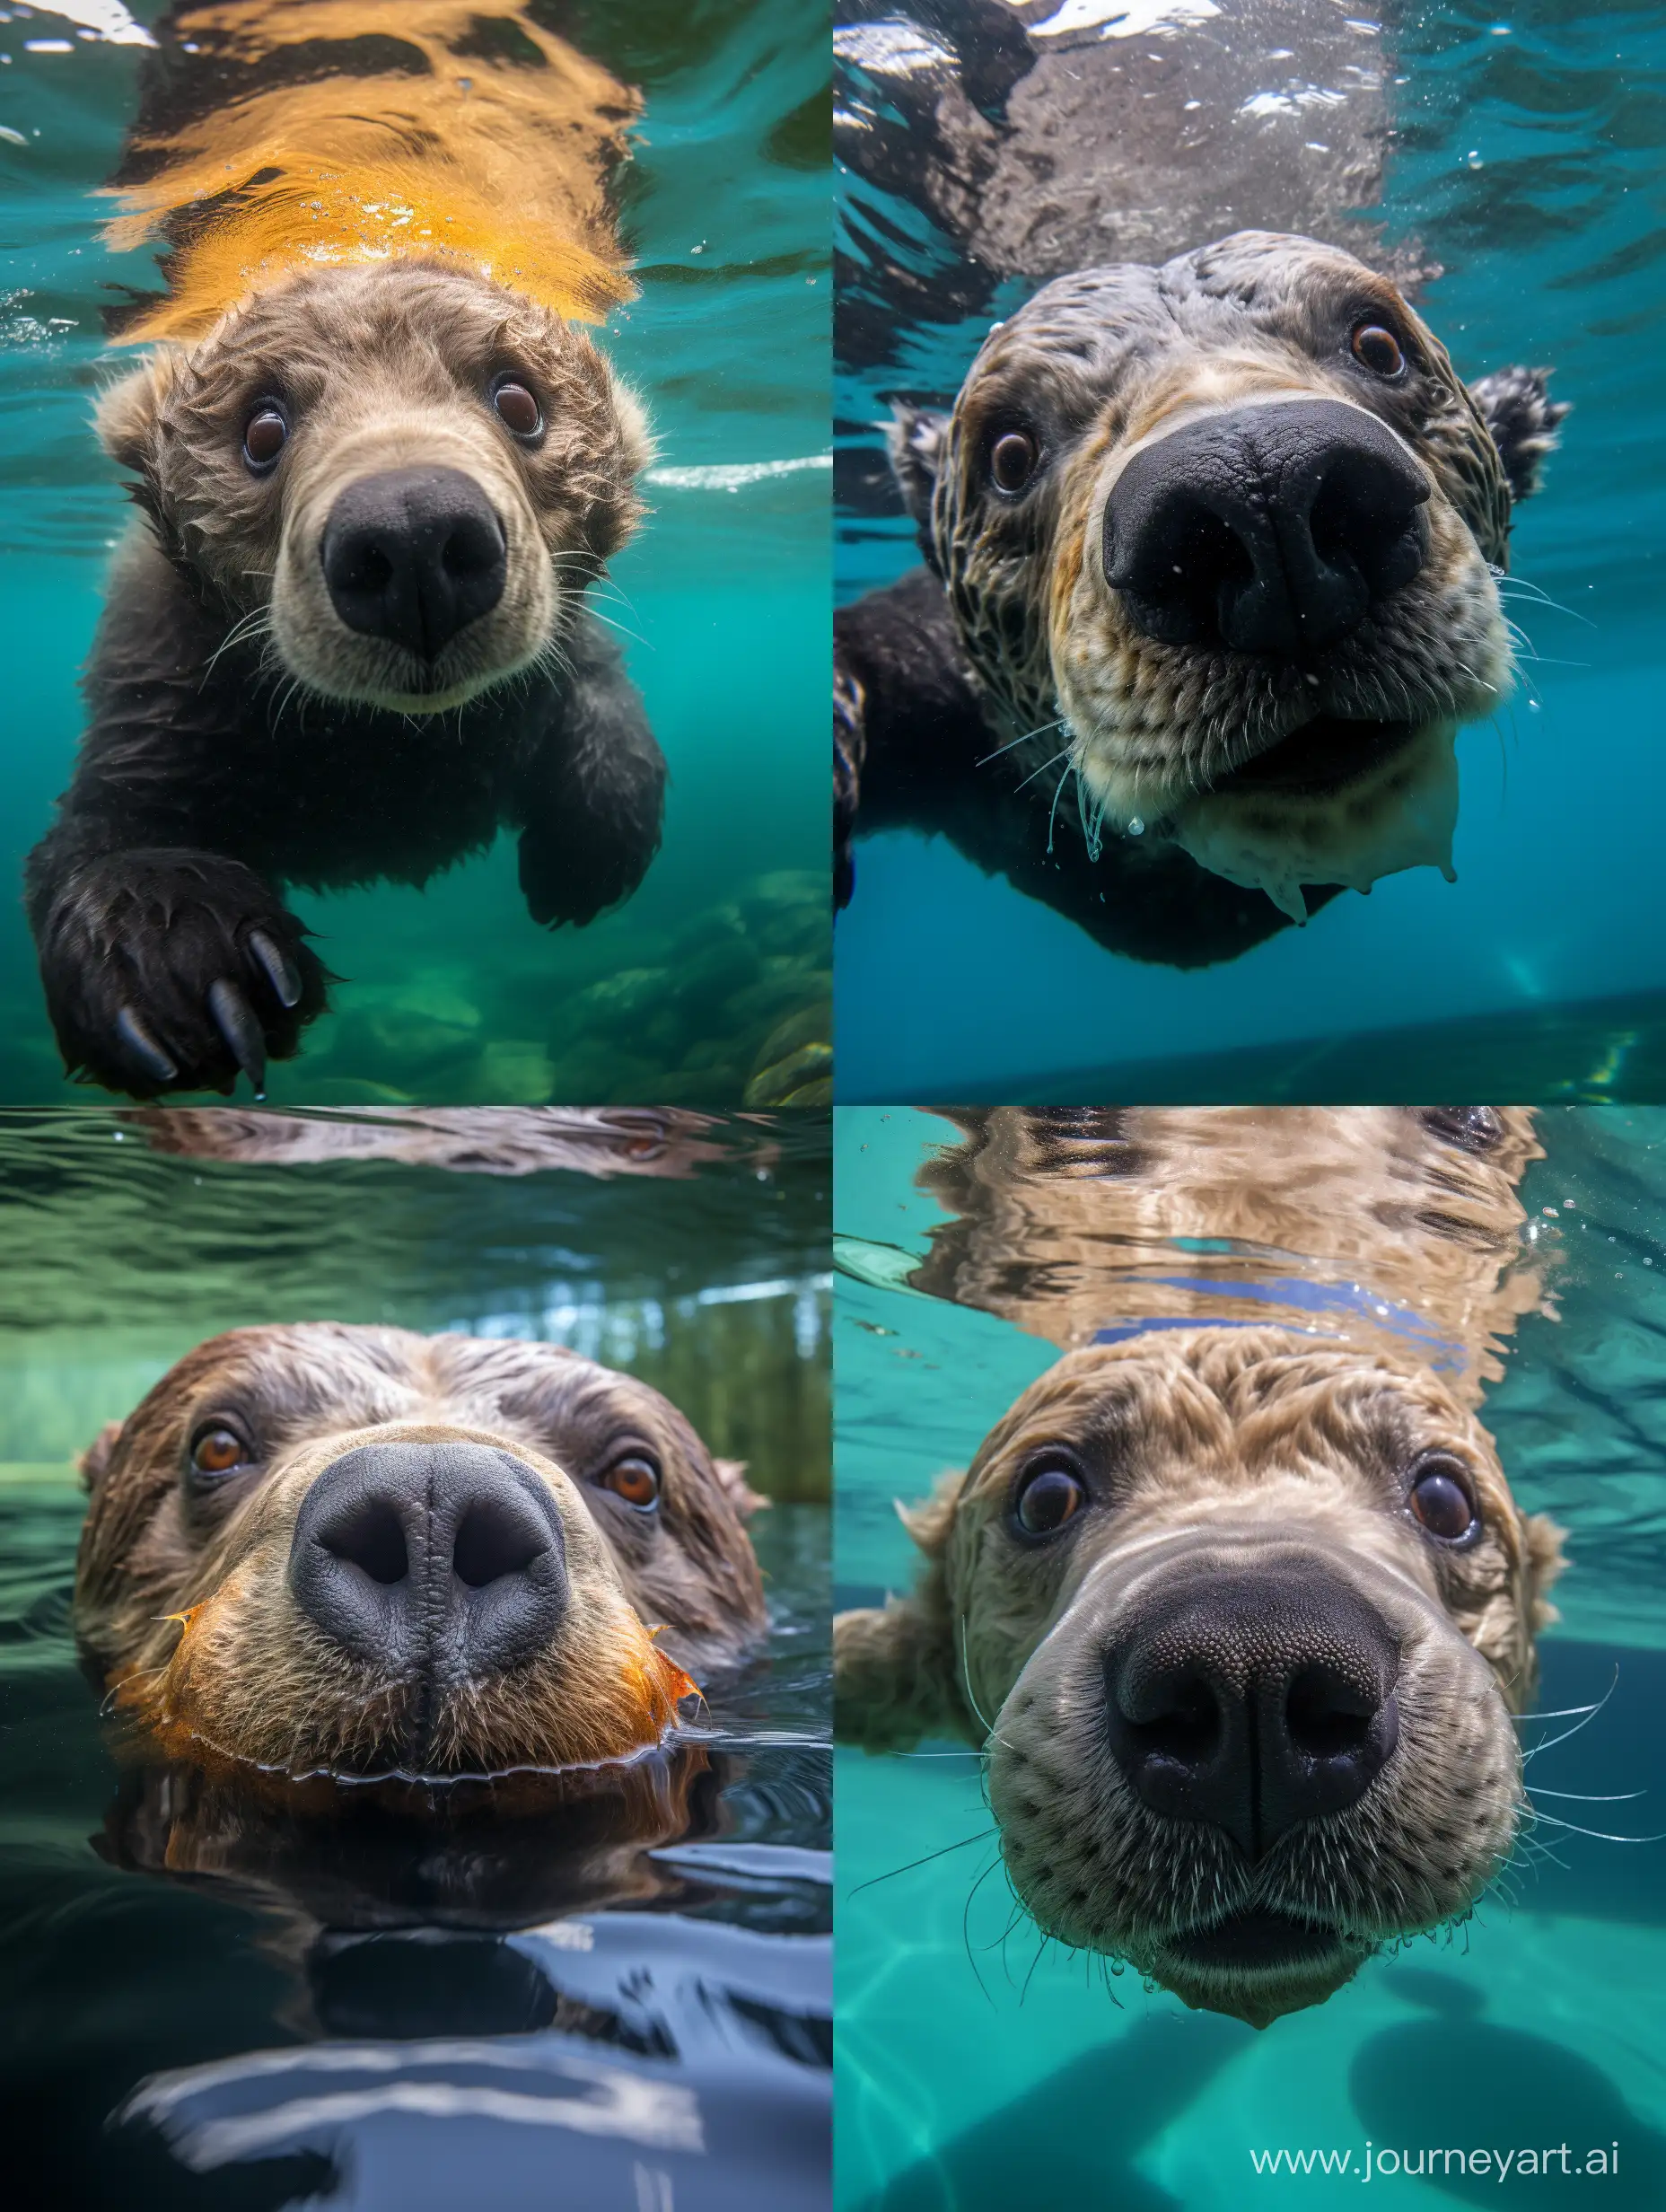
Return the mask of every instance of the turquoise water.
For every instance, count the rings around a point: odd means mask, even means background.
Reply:
[[[1070,923],[973,868],[945,842],[889,831],[859,846],[857,896],[837,926],[842,1099],[1267,1096],[1270,1056],[1251,1089],[1230,1054],[1266,1044],[1324,1060],[1326,1097],[1411,1096],[1372,1038],[1410,1025],[1478,1019],[1486,1031],[1466,1054],[1467,1094],[1651,1096],[1640,1057],[1606,1043],[1661,1024],[1666,935],[1656,828],[1662,807],[1659,623],[1662,491],[1658,471],[1637,465],[1662,435],[1659,203],[1666,160],[1666,30],[1657,9],[1534,0],[1525,7],[1383,10],[1394,125],[1381,215],[1390,243],[1410,242],[1445,270],[1420,303],[1466,377],[1516,359],[1555,365],[1555,391],[1575,408],[1541,494],[1521,510],[1512,568],[1555,603],[1521,615],[1537,654],[1499,723],[1461,733],[1455,886],[1426,868],[1390,877],[1223,966],[1186,975],[1102,952]],[[956,388],[997,304],[974,319],[903,320],[881,362],[841,362],[837,410],[854,484],[890,393],[939,400]],[[850,297],[864,296],[873,219],[929,292],[945,282],[944,245],[920,211],[845,177]],[[845,599],[899,574],[915,559],[908,525],[856,497],[841,506],[837,589]],[[1236,36],[1241,13],[1229,1],[1206,17],[1177,9],[1162,47],[1184,66],[1188,44]],[[1610,998],[1603,1047],[1564,1035],[1572,1005]],[[960,10],[930,19],[972,43]],[[1166,1087],[1161,1063],[1180,1060],[1188,1087]],[[1239,206],[1222,230],[1261,219]]]
[[[272,1069],[272,1098],[311,1102],[671,1100],[735,1104],[783,1023],[827,1038],[826,785],[828,192],[825,13],[809,0],[723,0],[618,8],[589,1],[557,11],[562,33],[643,91],[646,106],[620,189],[622,223],[642,290],[605,334],[609,351],[645,399],[659,442],[648,525],[615,566],[631,668],[671,769],[664,843],[638,894],[583,932],[540,933],[527,917],[507,841],[418,891],[387,887],[295,899],[329,965],[347,979],[297,1060]],[[0,610],[10,646],[0,803],[0,1102],[39,1102],[66,1093],[17,896],[18,870],[66,780],[80,730],[75,680],[97,618],[104,563],[127,505],[88,429],[89,396],[104,373],[99,318],[108,284],[151,282],[149,255],[110,256],[95,234],[107,206],[88,197],[115,166],[143,53],[20,9],[0,29]]]
[[[975,2212],[1081,2203],[1130,2212],[1235,2212],[1245,2205],[1358,2202],[1363,2147],[1622,2146],[1609,2179],[1452,2174],[1442,2183],[1372,2173],[1384,2203],[1583,2201],[1652,2208],[1666,2197],[1666,2069],[1659,1995],[1666,1971],[1666,1847],[1557,1835],[1554,1858],[1521,1874],[1513,1904],[1489,1898],[1463,1928],[1376,1960],[1326,2003],[1258,2032],[1039,1944],[993,1867],[977,1761],[928,1743],[916,1758],[837,1751],[837,2204],[854,2212]],[[1548,1511],[1570,1532],[1558,1624],[1541,1639],[1540,1711],[1609,1701],[1588,1725],[1533,1766],[1534,1784],[1570,1794],[1645,1793],[1628,1804],[1553,1805],[1571,1822],[1638,1836],[1666,1830],[1666,1112],[1617,1108],[1547,1111],[1522,1194],[1560,1317],[1521,1320],[1483,1414],[1523,1509]],[[927,1154],[956,1133],[928,1113],[849,1110],[838,1117],[835,1225],[867,1248],[836,1289],[836,1604],[868,1603],[912,1580],[912,1548],[890,1509],[967,1458],[1015,1395],[1051,1363],[1051,1347],[995,1316],[883,1283],[872,1247],[921,1258],[945,1214],[913,1181]],[[1279,2148],[1353,2150],[1353,2177],[1258,2178],[1250,2153]],[[1529,1741],[1573,1725],[1527,1726]]]
[[[779,1130],[711,1122],[646,1158],[579,1129],[563,1169],[523,1172],[501,1117],[443,1166],[370,1155],[242,1164],[201,1155],[188,1123],[63,1110],[0,1113],[0,2089],[15,2200],[83,2208],[310,2204],[447,2212],[481,2191],[512,2212],[592,2204],[813,2212],[827,2200],[830,1931],[825,1120]],[[194,1786],[188,1771],[118,1765],[97,1688],[77,1667],[69,1612],[83,1499],[72,1459],[200,1339],[229,1325],[325,1318],[564,1342],[662,1387],[773,1502],[754,1519],[771,1620],[764,1653],[712,1691],[709,1743],[679,1745],[661,1764],[671,1811],[653,1820],[608,1798],[516,1821],[294,1820],[249,1805],[161,1864],[149,1821],[169,1835]],[[303,1133],[386,1139],[387,1126],[335,1121]]]

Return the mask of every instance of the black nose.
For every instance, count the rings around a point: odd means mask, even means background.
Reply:
[[[1418,510],[1430,496],[1429,479],[1400,443],[1377,418],[1341,401],[1317,399],[1242,408],[1188,425],[1134,453],[1111,488],[1105,510],[1103,544],[1105,575],[1141,631],[1161,642],[1299,659],[1335,644],[1357,626],[1370,609],[1413,579],[1425,563],[1425,534]]]
[[[1399,1717],[1393,1690],[1400,1659],[1398,1639],[1372,1606],[1347,1585],[1316,1566],[1299,1564],[1197,1576],[1156,1598],[1108,1653],[1105,1663],[1111,1748],[1130,1786],[1153,1812],[1211,1823],[1229,1833],[1253,1859],[1296,1823],[1342,1811],[1360,1798],[1397,1747]]]
[[[317,1479],[303,1505],[294,1531],[288,1570],[291,1590],[304,1612],[334,1640],[384,1673],[401,1677],[420,1672],[453,1684],[474,1681],[513,1666],[548,1645],[561,1621],[567,1598],[564,1541],[555,1501],[539,1478],[504,1452],[468,1443],[391,1442],[362,1446],[344,1455]]]
[[[393,470],[356,478],[343,489],[331,508],[321,542],[322,565],[331,599],[343,621],[354,630],[396,643],[418,657],[432,660],[461,628],[495,607],[502,596],[505,575],[504,537],[497,516],[480,487],[460,470],[435,468]]]

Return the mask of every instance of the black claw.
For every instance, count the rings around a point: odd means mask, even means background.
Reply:
[[[178,1066],[148,1030],[134,1008],[124,1005],[118,1012],[114,1023],[116,1032],[127,1049],[160,1084],[171,1084],[178,1075]]]
[[[248,1076],[258,1097],[263,1096],[266,1063],[265,1040],[261,1028],[245,996],[236,985],[222,978],[210,986],[207,996],[208,1005],[216,1025],[237,1062]]]
[[[286,1010],[292,1010],[299,1004],[302,994],[302,980],[298,970],[285,951],[265,931],[250,930],[248,940],[249,948],[263,970],[281,1004]]]

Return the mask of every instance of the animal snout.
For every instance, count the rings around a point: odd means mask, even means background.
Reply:
[[[331,507],[321,541],[321,561],[332,602],[344,623],[361,634],[386,639],[430,662],[459,631],[495,607],[504,593],[506,569],[504,533],[496,514],[478,484],[459,469],[430,468],[390,470],[358,478],[343,488]]]
[[[1397,1748],[1399,1721],[1394,1690],[1400,1657],[1398,1637],[1375,1609],[1346,1584],[1319,1566],[1300,1561],[1188,1577],[1146,1605],[1108,1650],[1104,1663],[1111,1749],[1130,1787],[1154,1813],[1210,1823],[1229,1834],[1252,1860],[1298,1823],[1343,1811],[1361,1798]]]
[[[395,1677],[422,1672],[455,1683],[480,1680],[532,1656],[554,1637],[567,1606],[567,1582],[562,1527],[554,1499],[536,1475],[504,1452],[472,1443],[389,1442],[350,1450],[317,1478],[303,1504],[293,1537],[288,1573],[293,1596],[314,1624],[355,1656]]]
[[[1103,530],[1104,574],[1140,631],[1162,643],[1301,660],[1334,645],[1356,628],[1370,610],[1410,582],[1425,565],[1425,530],[1419,512],[1432,488],[1425,473],[1388,427],[1356,407],[1317,398],[1241,408],[1188,424],[1136,452],[1118,476],[1106,503]]]

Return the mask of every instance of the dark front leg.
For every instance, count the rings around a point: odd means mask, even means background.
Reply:
[[[666,774],[664,759],[647,723],[642,698],[625,672],[620,654],[586,620],[572,642],[573,679],[520,784],[515,813],[522,826],[519,852],[520,882],[532,918],[541,926],[584,925],[635,891],[659,847]]]
[[[1027,782],[1010,767],[960,652],[945,596],[934,575],[922,568],[839,610],[835,619],[835,896],[844,905],[855,886],[852,837],[895,827],[947,837],[965,857],[1074,922],[1107,950],[1140,960],[1188,968],[1233,958],[1289,924],[1265,893],[1240,888],[1205,870],[1177,847],[1108,835],[1097,858],[1091,856],[1070,790],[1057,791],[1065,764]],[[1336,894],[1333,890],[1309,888],[1310,912]]]
[[[55,831],[31,855],[27,873],[28,901],[50,1018],[68,1071],[83,1079],[142,1099],[177,1090],[232,1091],[240,1068],[261,1094],[267,1061],[294,1056],[304,1026],[326,1008],[328,973],[306,943],[303,926],[251,868],[212,852],[162,848],[79,853]]]

